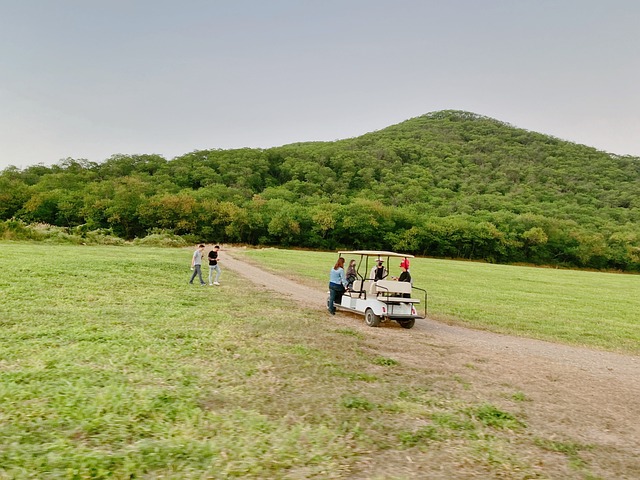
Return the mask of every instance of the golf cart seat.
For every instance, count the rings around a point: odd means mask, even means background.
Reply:
[[[376,293],[378,300],[388,303],[420,303],[420,300],[415,298],[407,298],[402,295],[411,295],[412,291],[411,283],[407,282],[403,282],[386,280],[378,280],[375,284]]]
[[[366,279],[357,279],[353,284],[352,288],[346,295],[353,296],[362,297],[366,298],[368,294],[369,295],[375,295],[374,285],[374,281]]]

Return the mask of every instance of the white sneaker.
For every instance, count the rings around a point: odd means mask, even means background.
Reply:
[[[213,283],[209,283],[209,286],[213,286]]]
[[[220,283],[218,282],[214,282],[213,286],[214,285],[220,285]]]

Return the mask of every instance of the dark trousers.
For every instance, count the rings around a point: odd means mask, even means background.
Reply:
[[[344,286],[339,284],[329,283],[329,295],[328,308],[331,314],[335,314],[336,309],[335,308],[335,303],[340,304],[343,294],[345,290]]]

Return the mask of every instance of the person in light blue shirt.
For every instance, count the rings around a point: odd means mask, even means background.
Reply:
[[[331,314],[334,315],[336,310],[335,303],[341,304],[340,303],[347,284],[347,282],[344,270],[345,259],[340,256],[330,273],[328,309]]]

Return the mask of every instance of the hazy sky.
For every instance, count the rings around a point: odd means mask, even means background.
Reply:
[[[548,134],[617,154],[640,156],[640,0],[101,0],[0,0],[0,167],[55,163],[66,157],[102,161],[114,154],[156,153],[170,158],[198,149],[276,146],[299,141],[333,140],[361,135],[435,110],[458,109],[489,116],[522,128]]]

